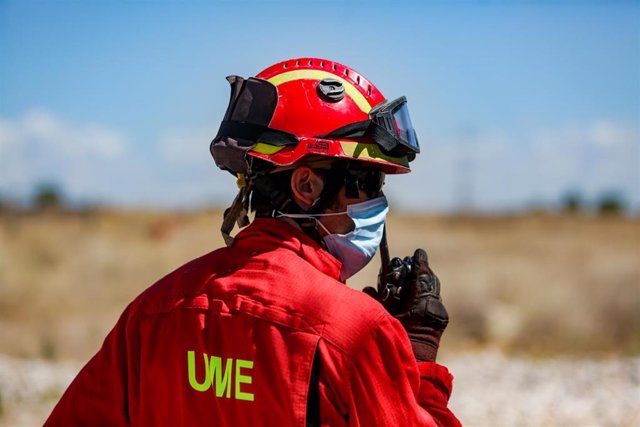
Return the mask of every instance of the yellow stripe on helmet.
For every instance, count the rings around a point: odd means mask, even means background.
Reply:
[[[356,159],[368,159],[382,161],[409,168],[409,163],[406,157],[394,157],[384,154],[380,148],[375,144],[346,141],[339,141],[344,154],[352,157]]]
[[[350,82],[332,73],[321,70],[311,70],[304,69],[300,70],[294,70],[282,73],[268,79],[269,82],[276,86],[290,81],[302,79],[318,80],[319,81],[327,78],[331,78],[340,81],[343,85],[346,92],[361,110],[366,114],[368,114],[372,107],[361,92]]]
[[[279,146],[271,145],[266,143],[258,142],[251,150],[261,154],[270,155],[274,154],[278,152],[285,147],[283,146]]]

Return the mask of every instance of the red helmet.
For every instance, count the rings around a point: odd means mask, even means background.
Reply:
[[[255,78],[228,77],[232,90],[230,103],[218,133],[211,146],[213,156],[218,166],[235,174],[248,172],[250,158],[258,158],[276,166],[287,167],[304,161],[322,158],[342,158],[368,163],[389,174],[410,172],[409,163],[420,149],[408,113],[405,97],[387,103],[381,92],[364,77],[350,68],[332,61],[314,58],[301,58],[280,62],[258,73]]]

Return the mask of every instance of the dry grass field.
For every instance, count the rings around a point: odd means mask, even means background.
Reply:
[[[452,319],[442,343],[441,357],[455,362],[460,355],[495,353],[503,356],[541,360],[551,357],[622,359],[636,360],[640,352],[640,219],[551,215],[526,215],[509,217],[437,217],[391,216],[388,225],[392,255],[409,255],[417,245],[428,249],[431,263],[443,283],[443,295]],[[179,213],[98,211],[86,213],[1,214],[0,219],[0,354],[7,364],[37,360],[65,366],[87,360],[98,348],[102,340],[128,302],[157,279],[188,260],[223,245],[219,232],[220,212]],[[350,286],[358,288],[375,283],[377,260],[351,280]],[[12,396],[2,396],[0,389],[0,425],[3,412],[11,414]],[[60,389],[48,390],[48,399],[55,399]]]

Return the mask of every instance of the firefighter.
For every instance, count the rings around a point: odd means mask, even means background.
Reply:
[[[302,58],[277,63],[251,78],[227,77],[231,87],[230,104],[210,148],[216,165],[236,176],[240,192],[224,215],[222,230],[227,246],[185,264],[146,290],[127,307],[99,350],[73,381],[49,417],[46,426],[92,425],[125,426],[223,425],[228,426],[455,426],[461,424],[447,407],[453,379],[446,368],[435,361],[441,335],[449,319],[439,294],[440,283],[429,267],[426,253],[419,248],[411,258],[384,260],[377,288],[362,292],[345,287],[345,281],[371,261],[379,245],[386,254],[384,223],[389,206],[382,190],[386,175],[406,173],[419,148],[404,96],[390,102],[367,79],[349,67],[324,59]],[[234,224],[242,228],[233,238]]]

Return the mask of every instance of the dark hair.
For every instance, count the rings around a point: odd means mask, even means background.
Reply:
[[[291,179],[293,170],[288,170],[282,172],[260,175],[254,178],[254,189],[251,195],[250,206],[251,211],[258,217],[271,216],[274,209],[279,209],[275,202],[273,194],[265,194],[269,192],[269,189],[277,189],[280,193],[279,198],[291,199]]]

